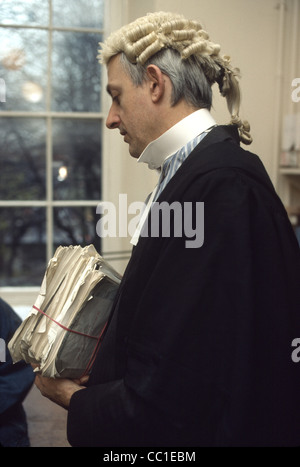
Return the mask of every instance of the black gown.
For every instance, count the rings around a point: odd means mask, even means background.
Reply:
[[[236,127],[216,127],[203,139],[182,165],[160,195],[158,202],[204,203],[204,242],[200,248],[187,248],[185,237],[141,237],[133,252],[122,281],[108,328],[92,371],[87,389],[76,392],[71,399],[68,417],[68,440],[74,446],[300,446],[300,364],[292,360],[293,340],[300,337],[300,249],[285,210],[259,158],[239,147]]]

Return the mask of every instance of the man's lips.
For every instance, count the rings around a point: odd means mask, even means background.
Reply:
[[[124,135],[124,140],[126,143],[126,138],[127,132],[121,131],[120,133],[123,137]]]

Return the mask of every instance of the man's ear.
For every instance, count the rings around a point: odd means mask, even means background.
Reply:
[[[149,80],[151,96],[153,103],[156,103],[164,96],[165,92],[165,76],[160,69],[160,68],[153,64],[150,64],[147,68],[147,75]]]

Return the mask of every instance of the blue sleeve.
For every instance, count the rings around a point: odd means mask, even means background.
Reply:
[[[21,403],[34,382],[34,374],[30,365],[20,362],[13,364],[11,357],[7,348],[8,343],[17,328],[21,324],[21,320],[9,305],[0,298],[0,338],[4,340],[6,349],[5,361],[0,362],[0,416],[17,403]]]

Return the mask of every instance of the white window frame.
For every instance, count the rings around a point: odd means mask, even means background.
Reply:
[[[29,29],[46,30],[49,34],[48,61],[48,82],[46,100],[46,110],[37,112],[31,111],[0,111],[0,117],[7,118],[21,117],[26,118],[44,118],[46,122],[46,200],[18,201],[6,201],[0,200],[0,208],[6,208],[10,207],[20,208],[28,206],[33,207],[42,207],[46,209],[46,234],[47,242],[46,257],[48,262],[53,255],[53,233],[54,229],[53,208],[58,207],[96,207],[100,200],[68,201],[53,200],[52,173],[52,125],[53,119],[72,119],[99,120],[99,129],[102,133],[102,200],[109,199],[118,182],[121,175],[122,167],[120,167],[117,174],[111,165],[111,160],[108,156],[110,149],[113,145],[114,152],[122,152],[120,140],[105,131],[105,120],[110,105],[106,91],[106,69],[102,66],[102,91],[101,95],[102,111],[96,112],[61,112],[51,111],[51,87],[49,83],[51,76],[52,37],[54,31],[62,31],[101,34],[103,38],[112,31],[119,28],[127,21],[128,7],[127,0],[105,0],[104,23],[105,29],[73,27],[54,27],[52,21],[52,0],[49,0],[49,25],[45,26],[10,24],[0,25],[2,27],[20,29]],[[32,307],[40,287],[27,287],[0,287],[0,296],[18,311],[19,307]],[[116,264],[116,269],[124,269],[130,255],[130,251],[124,248],[122,242],[111,243],[108,239],[102,239],[102,256]],[[116,183],[111,184],[111,173],[115,173]],[[21,314],[25,312],[21,310]]]

